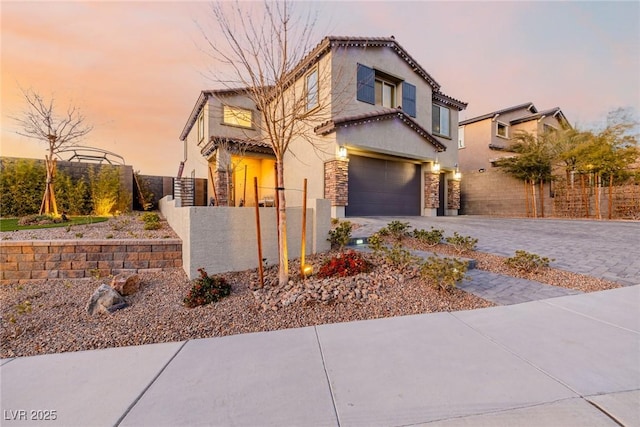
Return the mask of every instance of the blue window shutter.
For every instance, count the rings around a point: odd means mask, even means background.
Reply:
[[[357,100],[369,103],[370,104],[375,104],[375,71],[371,68],[368,67],[361,64],[357,64]]]
[[[410,116],[416,118],[416,86],[406,82],[403,82],[402,87],[402,110]]]

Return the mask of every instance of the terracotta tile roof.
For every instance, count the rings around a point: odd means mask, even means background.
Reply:
[[[378,111],[356,115],[342,117],[329,120],[314,128],[315,133],[321,135],[326,135],[337,130],[337,128],[362,125],[377,122],[383,120],[390,120],[395,119],[399,120],[409,127],[427,141],[436,147],[439,152],[445,151],[447,147],[434,137],[425,129],[421,126],[412,118],[400,109],[386,109]]]
[[[273,151],[271,145],[265,142],[261,141],[222,137],[216,136],[212,136],[209,141],[201,150],[201,154],[205,157],[209,156],[222,144],[226,144],[231,151],[236,153],[243,152],[247,152],[273,155]]]

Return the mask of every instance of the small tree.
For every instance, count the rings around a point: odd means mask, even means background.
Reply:
[[[549,181],[551,178],[552,154],[550,142],[551,138],[550,134],[535,135],[527,132],[519,132],[515,136],[509,149],[518,155],[502,159],[495,163],[496,165],[512,176],[525,182],[525,195],[527,202],[529,199],[529,187],[531,188],[532,198],[533,216],[537,218],[537,204],[535,195],[536,193],[535,187],[539,183],[542,190],[545,182]],[[544,207],[543,194],[541,190],[540,194],[541,216],[544,216]]]
[[[56,169],[56,161],[54,157],[60,150],[74,145],[90,132],[93,128],[85,123],[85,118],[75,105],[70,104],[65,114],[58,114],[55,109],[55,101],[52,97],[48,102],[37,92],[32,89],[20,89],[27,104],[26,110],[19,116],[13,118],[20,127],[17,134],[30,138],[42,141],[48,144],[48,153],[45,157],[46,173],[46,181],[44,194],[40,209],[40,214],[58,213],[54,189],[54,181]]]
[[[311,15],[301,19],[295,15],[294,4],[289,1],[265,1],[261,7],[256,3],[226,2],[214,2],[211,7],[215,22],[221,34],[215,37],[204,35],[211,51],[211,55],[218,64],[213,73],[214,81],[228,89],[239,89],[253,102],[260,116],[253,124],[256,128],[258,136],[248,138],[269,144],[276,158],[276,195],[278,202],[279,282],[282,286],[288,282],[288,263],[284,166],[284,159],[292,140],[304,140],[314,144],[315,135],[310,125],[330,118],[332,106],[330,84],[332,70],[319,67],[315,78],[308,79],[304,84],[299,84],[304,73],[310,71],[303,64],[313,61],[312,50],[314,39],[313,31],[315,22]]]

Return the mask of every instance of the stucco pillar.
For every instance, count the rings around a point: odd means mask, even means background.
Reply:
[[[332,206],[346,206],[348,203],[348,171],[349,159],[335,159],[325,162],[324,167],[325,178],[324,183],[324,198],[330,200]]]
[[[425,172],[424,177],[424,197],[425,209],[435,209],[439,208],[439,173]]]

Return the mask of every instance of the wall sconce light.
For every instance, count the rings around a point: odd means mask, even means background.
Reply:
[[[340,146],[338,149],[338,157],[341,159],[346,159],[347,157],[347,150],[345,146]]]
[[[457,167],[456,169],[453,176],[455,181],[456,179],[457,181],[461,180],[462,175],[461,174]]]
[[[432,172],[436,173],[440,172],[441,166],[437,159],[436,159],[434,163],[432,165]]]

